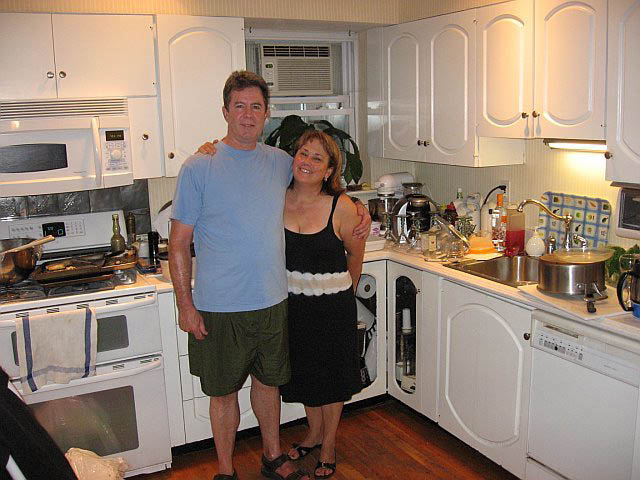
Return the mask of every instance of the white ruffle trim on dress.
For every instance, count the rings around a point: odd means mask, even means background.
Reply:
[[[347,272],[318,274],[304,273],[297,271],[292,272],[287,270],[288,292],[297,295],[302,294],[308,296],[318,296],[326,294],[334,294],[348,289],[352,287],[352,282],[351,275]]]

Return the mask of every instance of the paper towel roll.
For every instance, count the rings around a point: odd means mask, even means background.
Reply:
[[[365,299],[371,298],[376,292],[376,286],[375,279],[369,275],[363,274],[360,278],[356,292],[356,296]]]

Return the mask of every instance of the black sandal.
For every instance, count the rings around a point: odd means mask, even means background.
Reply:
[[[299,457],[293,458],[287,453],[288,458],[292,461],[296,461],[303,458],[316,449],[320,449],[323,444],[318,444],[314,446],[308,447],[296,443],[292,443],[292,448],[297,451]]]
[[[275,471],[286,462],[291,460],[286,454],[282,454],[273,460],[268,460],[263,453],[262,460],[263,465],[261,472],[264,477],[276,480],[300,480],[306,476],[310,478],[310,475],[304,470],[300,469],[293,472],[286,477],[284,477]]]
[[[336,463],[330,463],[318,461],[314,470],[314,474],[316,479],[321,478],[323,479],[328,478],[335,474],[336,470]],[[319,475],[315,472],[319,469],[327,469],[332,471],[329,474]]]
[[[218,474],[213,477],[213,480],[238,480],[237,471],[236,473],[235,469],[232,475],[222,474]]]

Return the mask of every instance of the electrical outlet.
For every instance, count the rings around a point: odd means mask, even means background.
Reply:
[[[499,184],[502,185],[506,185],[506,191],[504,197],[504,202],[505,208],[511,201],[512,196],[511,193],[511,184],[510,180],[506,179],[508,180],[502,179]]]

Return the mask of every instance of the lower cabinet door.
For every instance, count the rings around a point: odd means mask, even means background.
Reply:
[[[531,325],[531,311],[464,286],[445,281],[442,286],[441,307],[441,353],[439,422],[442,427],[520,478],[524,478],[526,457],[526,448],[531,360],[531,347],[528,341]]]

